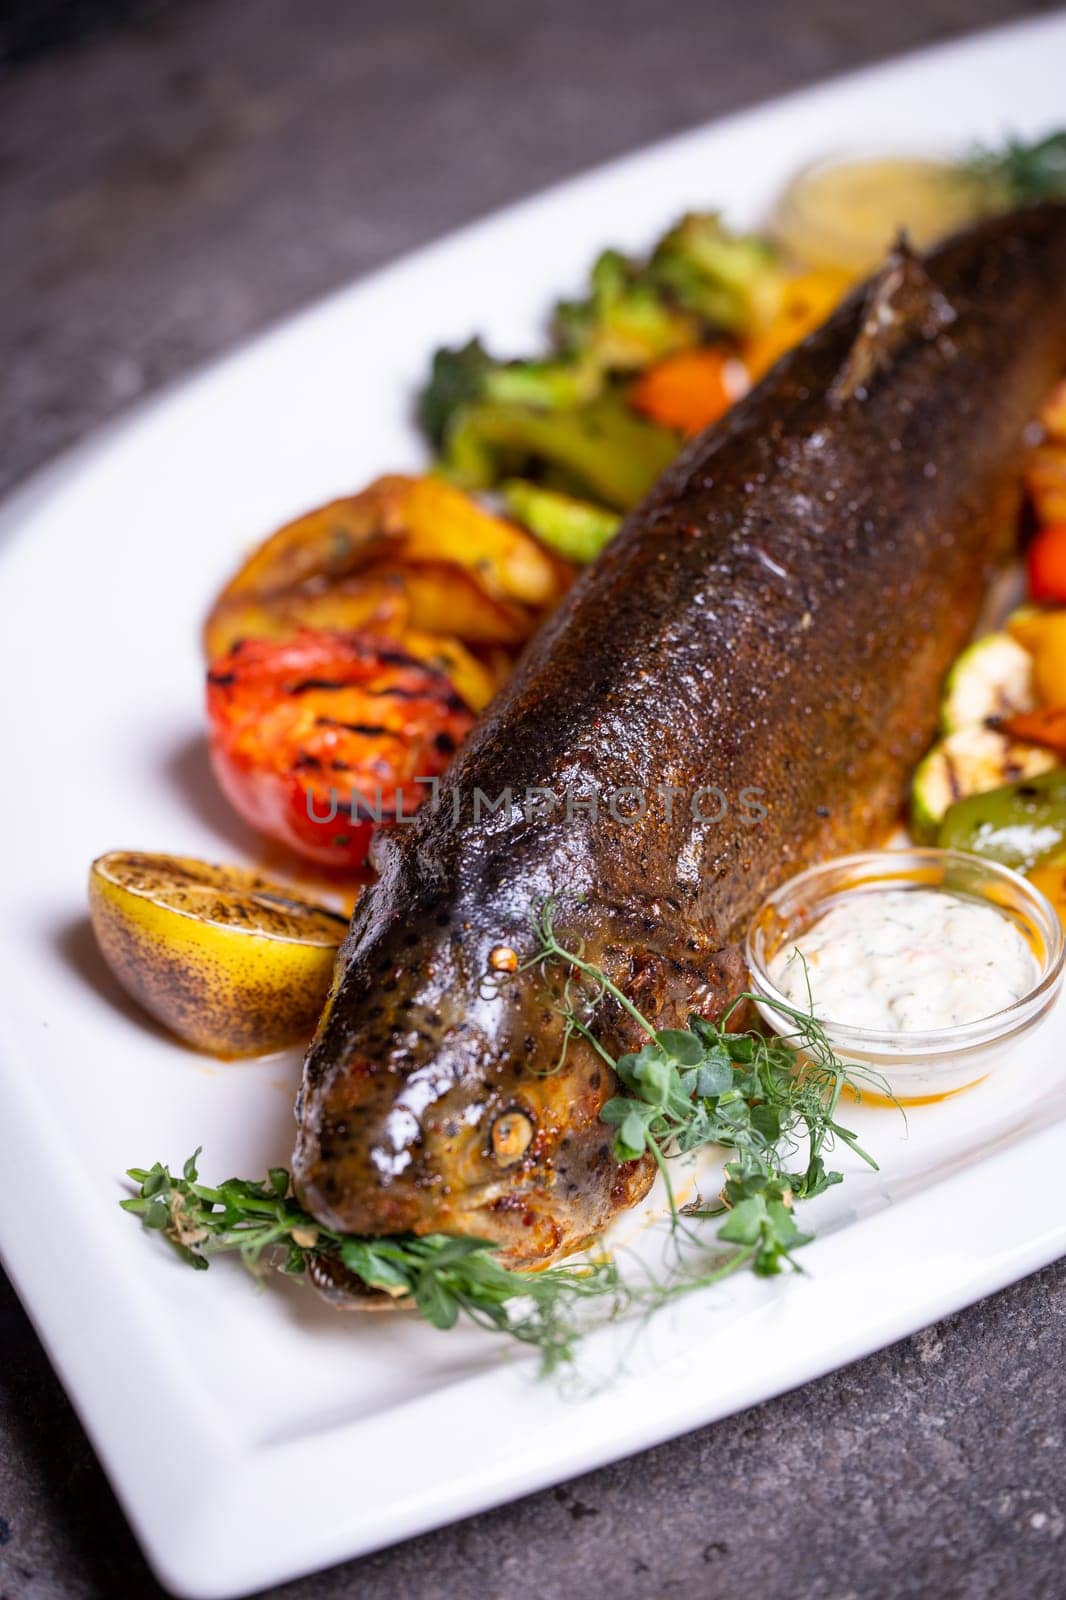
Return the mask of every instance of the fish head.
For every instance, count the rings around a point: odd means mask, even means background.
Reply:
[[[610,1154],[610,1131],[599,1115],[618,1085],[614,1072],[589,1043],[566,1026],[562,988],[566,974],[527,964],[535,947],[528,883],[487,883],[483,863],[467,870],[435,871],[392,842],[377,851],[382,876],[360,905],[341,955],[330,1000],[307,1058],[297,1112],[299,1135],[293,1170],[300,1198],[320,1222],[338,1231],[363,1236],[442,1232],[491,1239],[511,1266],[545,1261],[574,1250],[598,1233],[610,1216],[645,1192],[654,1175],[650,1160],[620,1164]]]

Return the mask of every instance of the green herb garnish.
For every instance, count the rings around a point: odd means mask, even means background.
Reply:
[[[339,1267],[368,1287],[414,1307],[433,1327],[451,1329],[461,1317],[537,1349],[548,1372],[571,1359],[582,1334],[635,1311],[649,1314],[682,1295],[713,1285],[745,1266],[766,1277],[796,1265],[792,1253],[811,1239],[794,1221],[794,1205],[843,1180],[841,1172],[826,1169],[824,1158],[838,1140],[873,1167],[877,1165],[835,1116],[843,1087],[863,1087],[835,1055],[821,1025],[810,1015],[779,1005],[795,1026],[788,1037],[729,1031],[729,1021],[751,994],[738,996],[719,1025],[691,1016],[687,1029],[657,1029],[601,969],[556,936],[550,899],[534,916],[535,950],[517,970],[550,969],[563,980],[555,1001],[564,1019],[564,1053],[576,1035],[585,1038],[615,1073],[627,1092],[607,1101],[601,1119],[615,1130],[611,1149],[620,1164],[652,1155],[665,1182],[675,1249],[670,1269],[661,1280],[644,1267],[637,1282],[625,1281],[615,1262],[599,1256],[537,1272],[516,1272],[497,1261],[491,1240],[445,1235],[358,1238],[325,1228],[295,1199],[288,1170],[275,1167],[263,1183],[232,1178],[215,1187],[199,1183],[196,1151],[177,1178],[162,1164],[128,1171],[139,1192],[120,1204],[171,1243],[184,1262],[203,1270],[215,1254],[235,1253],[256,1276],[270,1264],[293,1276]],[[668,1172],[671,1158],[712,1145],[732,1151],[719,1198],[678,1208]],[[647,1038],[640,1050],[614,1058],[591,1029],[595,1014],[606,999],[618,1005]],[[713,1240],[703,1239],[692,1223],[710,1217],[723,1218]]]
[[[322,1226],[293,1196],[289,1171],[274,1167],[263,1184],[233,1177],[214,1187],[200,1183],[197,1168],[198,1151],[185,1162],[181,1177],[175,1177],[164,1164],[128,1170],[140,1192],[119,1203],[148,1229],[158,1231],[190,1266],[203,1271],[216,1254],[237,1253],[248,1270],[260,1277],[269,1264],[298,1277],[316,1265],[343,1267],[368,1287],[412,1304],[427,1322],[440,1329],[453,1328],[461,1313],[483,1328],[501,1332],[540,1351],[546,1370],[570,1359],[579,1330],[573,1314],[579,1303],[594,1297],[612,1316],[628,1298],[614,1262],[601,1258],[533,1273],[513,1272],[495,1259],[492,1241],[439,1234],[366,1239],[340,1234]]]
[[[1010,139],[1000,148],[979,149],[964,168],[990,196],[995,208],[1012,208],[1045,200],[1066,197],[1066,130],[1060,130],[1045,138],[1030,142]]]
[[[630,1092],[607,1101],[600,1118],[616,1129],[611,1152],[620,1163],[652,1154],[664,1179],[675,1227],[680,1218],[668,1172],[669,1158],[712,1145],[732,1149],[718,1206],[685,1209],[687,1217],[730,1214],[717,1233],[722,1242],[751,1246],[754,1270],[766,1276],[793,1262],[791,1252],[812,1238],[798,1230],[791,1215],[794,1200],[810,1199],[843,1179],[841,1172],[826,1169],[824,1157],[839,1140],[876,1171],[877,1164],[835,1115],[845,1085],[858,1093],[872,1086],[887,1095],[886,1085],[846,1067],[835,1054],[821,1024],[811,1015],[776,1002],[774,1009],[794,1023],[790,1036],[766,1035],[756,1030],[730,1032],[729,1023],[743,1005],[762,998],[746,991],[735,999],[718,1025],[691,1015],[686,1029],[657,1029],[581,950],[565,947],[554,934],[554,904],[548,899],[536,914],[537,950],[524,966],[560,963],[566,975],[559,1008],[564,1018],[564,1051],[574,1033],[584,1036]],[[588,1019],[607,995],[640,1027],[648,1042],[638,1051],[613,1058],[591,1031]],[[806,1161],[799,1171],[790,1170],[790,1163],[805,1145]]]

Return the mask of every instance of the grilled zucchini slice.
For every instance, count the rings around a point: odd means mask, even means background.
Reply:
[[[1018,712],[1030,710],[1035,704],[1033,659],[1029,651],[1006,631],[989,634],[973,643],[957,658],[946,680],[941,711],[941,728],[946,737],[970,727],[991,722]]]
[[[931,841],[948,807],[961,799],[1048,771],[1058,763],[1053,753],[1040,747],[1015,741],[994,728],[979,724],[958,730],[937,742],[919,765],[913,777],[910,809],[912,833],[920,841]]]

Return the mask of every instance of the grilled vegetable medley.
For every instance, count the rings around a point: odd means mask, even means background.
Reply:
[[[1029,452],[1024,475],[1029,510],[1035,526],[1026,548],[1027,601],[1008,616],[1002,630],[981,637],[960,655],[945,682],[941,719],[943,735],[916,770],[912,788],[911,825],[917,838],[986,855],[1034,876],[1066,921],[1066,714],[1066,380],[1054,389],[1039,415],[1037,441]]]

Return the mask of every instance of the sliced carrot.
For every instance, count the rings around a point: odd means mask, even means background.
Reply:
[[[1012,739],[1040,745],[1062,755],[1066,755],[1066,705],[1045,707],[1013,715],[1001,724],[1002,730]]]
[[[677,430],[688,436],[696,435],[725,413],[747,387],[744,371],[733,351],[720,346],[697,346],[669,355],[646,369],[629,390],[629,401],[635,409],[663,426]]]

